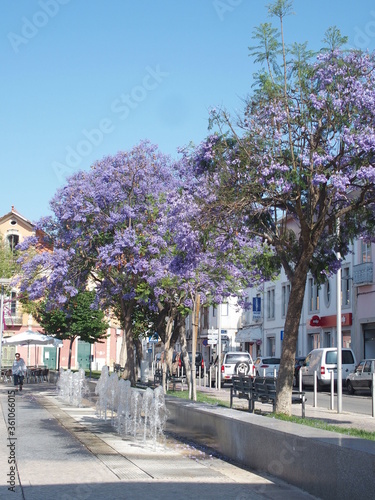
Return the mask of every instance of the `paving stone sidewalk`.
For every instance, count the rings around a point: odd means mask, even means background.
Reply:
[[[100,420],[96,414],[93,402],[85,401],[85,406],[79,408],[70,406],[60,400],[53,386],[47,383],[26,386],[22,394],[13,395],[11,387],[0,385],[1,416],[0,421],[0,499],[30,500],[51,499],[55,500],[90,499],[133,499],[150,496],[154,500],[184,499],[198,497],[205,500],[223,498],[230,500],[265,499],[312,499],[311,495],[269,476],[261,475],[237,466],[207,452],[169,437],[162,442],[153,442],[119,436],[109,421]]]

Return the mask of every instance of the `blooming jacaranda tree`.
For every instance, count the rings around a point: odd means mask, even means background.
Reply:
[[[214,224],[205,224],[204,212],[205,208],[199,201],[209,193],[201,178],[196,177],[191,164],[184,155],[179,164],[180,187],[167,195],[165,210],[159,212],[158,226],[159,236],[165,241],[165,249],[160,258],[150,271],[146,284],[142,284],[138,289],[139,294],[143,294],[143,299],[157,305],[158,316],[155,326],[164,344],[166,362],[164,368],[171,363],[173,347],[179,337],[182,348],[182,353],[189,381],[190,365],[186,345],[184,318],[190,313],[199,313],[199,305],[206,307],[219,304],[229,296],[236,296],[240,305],[244,290],[254,282],[258,283],[271,275],[260,272],[257,267],[261,247],[264,247],[259,240],[249,240],[245,233],[224,237]],[[194,398],[195,386],[195,376],[188,390]],[[194,351],[196,346],[193,334],[192,359],[195,359]]]
[[[34,300],[47,295],[52,305],[64,304],[81,290],[94,289],[96,293],[95,305],[116,316],[124,330],[123,342],[121,347],[120,362],[125,368],[123,376],[135,383],[133,332],[133,313],[137,300],[137,289],[150,273],[164,272],[158,263],[166,243],[157,230],[159,212],[165,203],[167,190],[174,190],[176,183],[175,166],[171,158],[160,153],[156,147],[145,141],[136,146],[132,150],[107,157],[93,165],[89,171],[79,172],[68,179],[66,186],[59,190],[50,203],[54,215],[41,219],[36,225],[53,243],[54,251],[34,254],[29,251],[36,242],[30,237],[23,245],[23,276],[20,290],[27,292],[29,299]]]
[[[362,236],[370,238],[374,224],[375,178],[375,54],[341,48],[346,41],[337,28],[330,28],[325,35],[325,48],[315,55],[308,51],[305,44],[286,47],[283,35],[284,16],[290,12],[291,2],[278,0],[269,5],[269,12],[280,20],[281,33],[267,24],[260,27],[254,35],[259,44],[250,51],[263,66],[257,75],[255,89],[247,99],[244,113],[235,121],[223,110],[213,110],[211,119],[216,131],[191,154],[191,161],[203,182],[211,185],[210,195],[204,198],[206,219],[214,222],[224,231],[243,231],[268,243],[283,267],[291,285],[291,289],[284,329],[281,363],[277,387],[277,412],[290,414],[293,373],[299,326],[308,272],[320,283],[341,267],[336,255],[346,256],[351,240]]]

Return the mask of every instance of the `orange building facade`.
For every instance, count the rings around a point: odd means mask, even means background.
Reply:
[[[85,369],[100,370],[105,364],[111,368],[114,364],[119,362],[119,356],[123,333],[117,326],[110,323],[107,337],[103,342],[92,344],[75,339],[72,347],[71,368],[76,369],[80,367]],[[50,369],[67,368],[69,356],[69,341],[64,341],[62,347],[28,346],[2,346],[2,367],[10,366],[13,362],[15,351],[20,352],[28,366],[46,366]],[[31,330],[45,333],[33,317],[22,310],[22,306],[18,300],[18,292],[16,288],[11,288],[4,298],[3,337],[8,338],[27,330]],[[12,206],[11,211],[0,218],[0,232],[4,244],[8,246],[14,252],[17,244],[22,242],[25,238],[37,235],[34,225]],[[41,246],[38,251],[51,251],[51,248]]]

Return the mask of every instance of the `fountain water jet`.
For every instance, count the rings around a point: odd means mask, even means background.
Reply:
[[[114,373],[109,376],[108,368],[102,371],[101,376],[97,384],[95,392],[98,396],[97,409],[97,415],[101,418],[107,419],[107,410],[111,408],[112,414],[111,421],[120,435],[131,436],[135,438],[139,435],[142,435],[144,440],[151,438],[155,443],[158,438],[162,437],[167,417],[163,388],[160,386],[153,391],[151,388],[147,388],[144,392],[131,387],[130,381],[121,379]]]
[[[72,372],[70,369],[66,370],[60,369],[59,376],[57,384],[58,395],[65,401],[72,405],[80,407],[82,403],[82,399],[89,394],[89,389],[86,383],[85,376],[85,371],[82,369],[80,369],[76,372]]]

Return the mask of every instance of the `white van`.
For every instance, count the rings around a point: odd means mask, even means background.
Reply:
[[[334,379],[337,380],[337,348],[334,347],[330,348],[317,348],[310,352],[306,358],[301,368],[302,376],[302,382],[304,386],[314,386],[314,372],[317,371],[317,382],[318,388],[329,386],[331,382],[331,371],[334,370]],[[356,360],[353,351],[348,348],[342,348],[342,374],[343,386],[345,386],[345,382],[348,375],[356,369]]]

